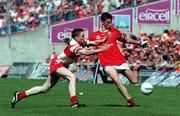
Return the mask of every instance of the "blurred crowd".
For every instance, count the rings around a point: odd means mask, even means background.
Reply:
[[[180,72],[180,34],[179,30],[175,30],[171,29],[173,30],[163,30],[165,31],[161,34],[158,34],[156,35],[152,33],[152,34],[147,35],[147,33],[141,31],[140,34],[140,38],[141,42],[148,41],[149,45],[150,46],[146,48],[142,48],[138,46],[130,44],[126,44],[123,50],[124,54],[128,60],[128,61],[132,68],[134,68],[138,70],[145,69],[153,69],[161,71],[168,71],[168,69],[172,69],[172,70]]]
[[[133,0],[0,0],[0,35],[6,35],[7,33],[8,28],[7,24],[11,23],[10,24],[11,30],[12,33],[21,31],[33,29],[40,26],[44,25],[48,23],[48,16],[49,18],[49,22],[50,24],[59,22],[63,22],[88,16],[95,14],[95,1],[97,1],[97,13],[99,13],[111,11],[119,9],[121,9],[134,6],[135,4],[137,5],[144,4],[149,2],[158,1],[156,0],[136,0],[136,4]]]

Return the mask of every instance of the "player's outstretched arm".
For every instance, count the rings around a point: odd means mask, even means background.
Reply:
[[[108,34],[105,38],[104,36],[104,39],[97,39],[93,41],[88,41],[87,44],[88,46],[92,46],[99,45],[103,43],[107,43],[106,42],[108,39],[109,35]]]
[[[138,38],[136,36],[132,35],[130,37],[126,37],[125,39],[127,43],[136,44],[140,45],[140,47],[145,48],[149,47],[149,42],[148,41],[142,42],[139,40],[135,40]]]
[[[100,52],[107,51],[108,50],[110,46],[108,45],[104,45],[106,46],[102,46],[102,47],[98,49],[90,48],[83,48],[79,50],[78,49],[78,54],[85,55],[89,55],[94,54]]]
[[[137,37],[133,35],[129,36],[131,37],[127,37],[126,35],[125,40],[127,43],[136,44],[140,45],[141,43],[141,41],[136,39],[138,38]]]

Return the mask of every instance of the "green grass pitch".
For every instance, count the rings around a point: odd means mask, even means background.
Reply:
[[[134,98],[139,106],[132,108],[126,107],[126,102],[123,98],[118,92],[114,84],[97,84],[77,83],[77,93],[81,92],[85,93],[82,95],[78,95],[79,103],[84,103],[88,106],[84,108],[74,109],[70,107],[70,100],[68,90],[68,82],[60,82],[46,94],[42,94],[34,96],[31,96],[25,99],[18,103],[14,109],[10,109],[10,102],[12,98],[14,91],[19,90],[17,91],[29,89],[31,87],[42,84],[44,80],[35,80],[13,79],[4,79],[0,78],[0,116],[180,116],[180,87],[173,88],[169,87],[161,87],[155,86],[152,94],[147,96],[140,93],[140,86],[136,86],[132,85],[126,86],[130,93]]]

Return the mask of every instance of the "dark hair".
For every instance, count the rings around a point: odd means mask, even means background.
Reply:
[[[71,40],[71,38],[64,38],[64,43],[68,44],[68,46]]]
[[[162,57],[164,61],[169,61],[169,57],[167,55],[163,55]]]
[[[112,21],[112,15],[106,12],[104,13],[102,13],[101,17],[101,21],[103,21],[103,22],[107,20],[107,19],[111,19]]]
[[[84,30],[80,28],[77,28],[73,30],[72,33],[71,37],[74,39],[76,39],[74,38],[80,34],[80,33],[84,31]]]
[[[169,34],[169,30],[164,30],[164,34],[165,33]]]

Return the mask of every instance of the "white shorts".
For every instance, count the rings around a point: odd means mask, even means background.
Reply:
[[[106,71],[113,68],[117,70],[130,70],[130,68],[128,64],[129,63],[124,63],[120,65],[108,66],[106,66],[104,67],[105,71]]]

